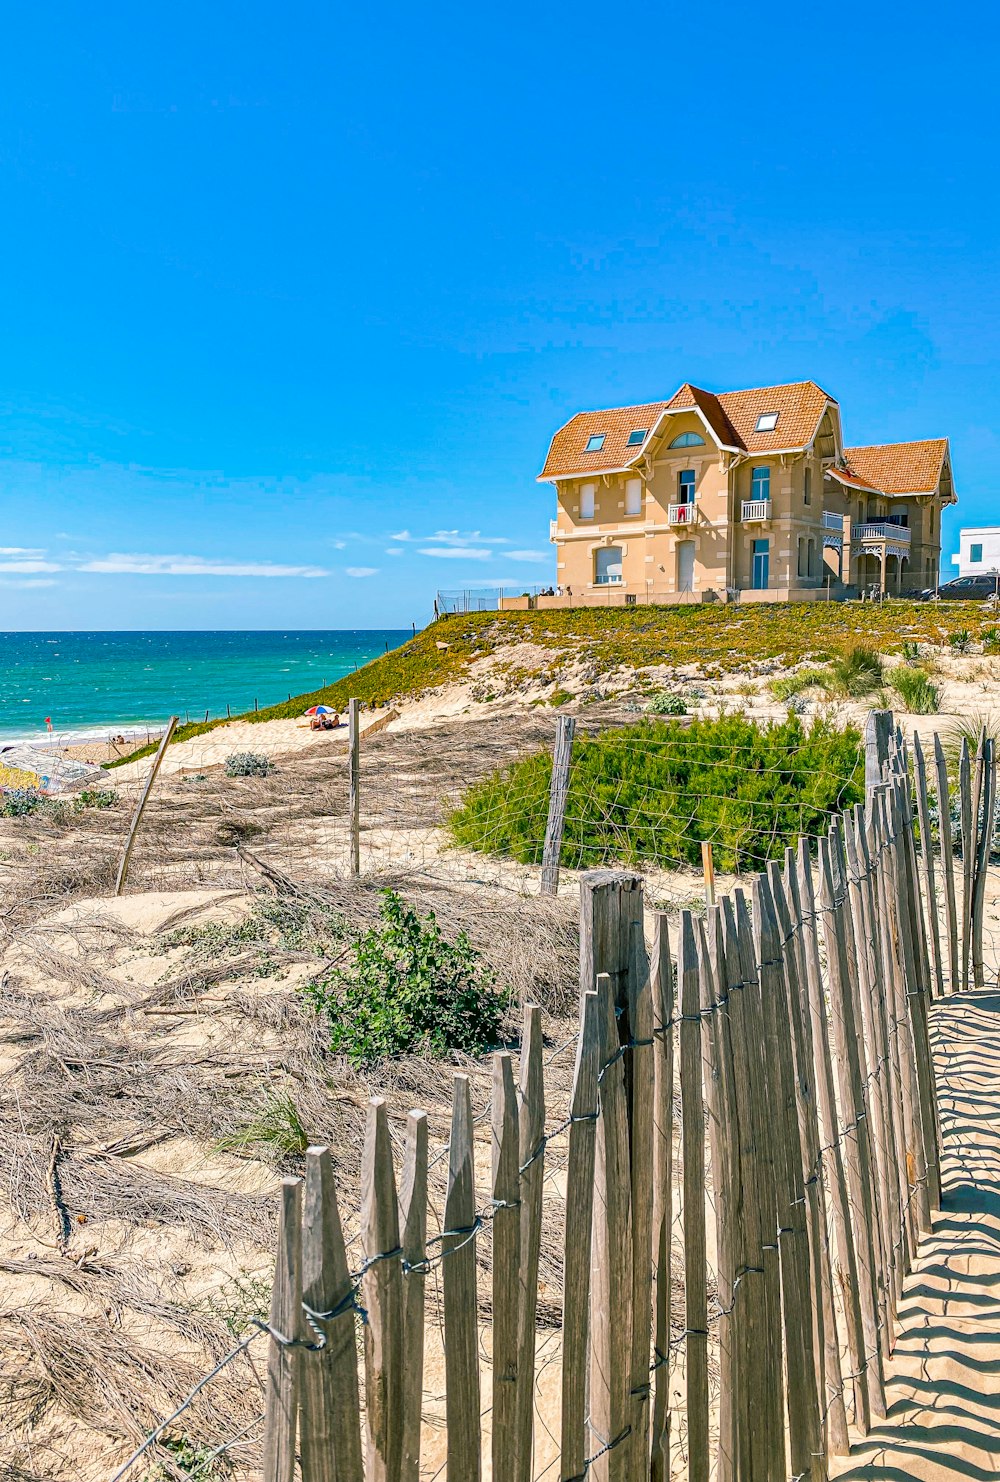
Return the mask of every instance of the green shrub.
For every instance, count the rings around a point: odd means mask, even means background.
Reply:
[[[829,814],[864,798],[860,738],[855,729],[839,730],[820,718],[807,729],[796,716],[763,726],[741,714],[712,719],[696,719],[687,725],[649,720],[577,739],[572,760],[561,862],[568,867],[593,867],[613,862],[700,866],[702,840],[714,842],[717,867],[726,871],[761,866],[804,833],[815,834],[826,828]],[[540,864],[547,816],[552,757],[546,751],[523,759],[470,787],[448,825],[458,844],[532,864]]]
[[[573,694],[563,689],[556,689],[548,698],[547,702],[550,706],[559,707],[574,699]]]
[[[939,691],[923,671],[902,665],[893,670],[887,680],[904,703],[907,713],[914,714],[926,714],[937,713],[939,709]]]
[[[829,670],[829,687],[834,693],[855,698],[869,695],[881,688],[884,682],[883,666],[877,654],[865,647],[859,646],[851,649],[849,653],[833,662]]]
[[[359,1065],[370,1065],[386,1058],[423,1049],[440,1055],[454,1049],[477,1055],[498,1044],[507,1004],[463,931],[450,943],[444,936],[432,911],[421,919],[396,892],[384,891],[379,921],[355,942],[353,968],[336,968],[305,986],[306,997],[329,1021],[331,1047]]]
[[[904,641],[902,648],[902,655],[904,660],[908,663],[914,663],[920,660],[920,648],[918,643],[911,641]]]
[[[965,654],[969,652],[971,644],[971,636],[968,629],[961,629],[947,635],[947,641],[954,651],[961,654]]]
[[[983,646],[984,652],[995,652],[1000,646],[1000,630],[994,626],[982,628],[980,638]]]
[[[266,777],[271,769],[271,763],[267,755],[250,752],[233,753],[225,759],[224,767],[225,775],[232,778],[255,776]]]
[[[27,816],[35,812],[42,804],[44,800],[40,793],[30,788],[11,788],[3,792],[0,807],[0,815],[11,818]]]
[[[648,704],[646,708],[648,713],[656,715],[663,715],[682,716],[688,713],[687,706],[682,696],[669,692],[664,691],[655,695]]]
[[[107,809],[117,806],[119,799],[118,793],[113,789],[84,789],[77,796],[75,800],[75,807],[79,810],[90,808],[100,810]]]
[[[791,674],[780,676],[770,681],[768,687],[775,700],[784,701],[800,695],[806,690],[812,688],[826,689],[829,683],[829,671],[821,668],[808,667]]]

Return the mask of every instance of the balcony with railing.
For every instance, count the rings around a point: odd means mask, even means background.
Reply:
[[[853,524],[851,532],[852,543],[859,544],[864,548],[870,545],[883,544],[889,549],[908,551],[911,543],[911,530],[907,527],[884,520],[872,520],[861,524]]]
[[[822,522],[823,528],[843,533],[844,525],[844,516],[836,512],[824,510],[822,514]]]
[[[762,500],[743,500],[741,507],[741,519],[743,523],[759,523],[771,520],[771,499]]]
[[[832,511],[822,511],[821,522],[823,530],[823,545],[825,549],[833,549],[842,552],[844,535],[844,516]]]
[[[696,505],[692,503],[677,503],[668,505],[668,522],[670,526],[682,526],[694,524],[696,516]]]

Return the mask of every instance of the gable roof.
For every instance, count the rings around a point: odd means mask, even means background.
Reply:
[[[805,448],[813,441],[827,406],[837,402],[812,381],[715,394],[685,382],[668,401],[578,414],[554,434],[539,480],[625,471],[642,457],[652,432],[664,415],[697,410],[721,448],[754,454]],[[757,433],[755,424],[762,413],[778,413],[774,429]],[[585,451],[588,438],[601,432],[605,439],[601,449],[589,454]],[[627,446],[629,432],[644,428],[648,434],[642,445]]]
[[[948,451],[948,439],[942,438],[912,442],[845,448],[844,455],[848,470],[867,485],[889,495],[937,492]]]

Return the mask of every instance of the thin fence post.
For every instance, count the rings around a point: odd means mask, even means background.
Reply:
[[[600,1035],[597,990],[584,994],[581,1028],[569,1112],[570,1119],[566,1180],[566,1209],[564,1250],[563,1329],[560,1478],[565,1482],[584,1474],[587,1450],[587,1356],[589,1339],[590,1265],[593,1212]],[[496,1479],[508,1474],[494,1470]]]
[[[670,1474],[669,1363],[671,1315],[674,1035],[674,987],[667,915],[663,912],[655,913],[652,976],[654,1024],[654,1131],[653,1182],[654,1192],[652,1246],[655,1277],[654,1364],[654,1391],[651,1426],[651,1482],[665,1482]]]
[[[364,1328],[366,1391],[365,1416],[368,1460],[366,1482],[397,1482],[402,1454],[403,1413],[403,1335],[402,1282],[399,1213],[385,1099],[373,1098],[369,1104],[365,1141],[361,1161],[362,1235],[367,1269],[363,1278],[364,1305],[369,1316]]]
[[[913,732],[914,773],[927,911],[927,923],[937,997],[942,996],[944,991],[942,950],[932,847],[925,761],[919,735]]]
[[[359,702],[357,698],[350,698],[348,704],[348,745],[349,767],[348,794],[350,874],[355,877],[360,874],[360,751],[359,728]]]
[[[880,1418],[885,1414],[883,1355],[879,1335],[878,1268],[875,1253],[875,1228],[870,1149],[858,1028],[855,1020],[848,965],[846,935],[842,902],[835,899],[831,861],[831,844],[827,838],[820,838],[820,903],[828,961],[831,1016],[834,1032],[849,1200],[854,1215],[859,1259],[857,1263],[869,1404],[873,1413]]]
[[[530,1482],[533,1466],[534,1377],[538,1275],[540,1253],[544,1175],[544,1139],[545,1105],[542,1053],[541,1009],[529,1003],[524,1010],[518,1095],[520,1262],[518,1289],[518,1341],[516,1416],[517,1438],[517,1471],[514,1482]]]
[[[839,1456],[850,1452],[840,1353],[835,1314],[824,1170],[822,1161],[817,1084],[819,1069],[814,1060],[806,963],[806,923],[803,917],[795,850],[786,848],[783,903],[787,913],[787,930],[779,912],[779,923],[788,941],[789,1007],[792,1018],[802,1135],[802,1151],[807,1217],[811,1242],[814,1315],[814,1349],[817,1377],[817,1395],[822,1398],[823,1432],[827,1451]]]
[[[708,1123],[711,1182],[715,1197],[716,1263],[719,1313],[718,1336],[720,1374],[719,1399],[719,1436],[716,1472],[717,1482],[732,1482],[737,1474],[737,1400],[732,1342],[732,1308],[735,1284],[733,1250],[735,1234],[731,1203],[732,1191],[730,1143],[731,1124],[726,1101],[720,1021],[719,955],[711,951],[704,921],[698,919],[696,936],[701,1012],[705,1024],[702,1039],[704,1097]],[[712,905],[711,910],[717,922],[718,910]]]
[[[269,1346],[266,1384],[263,1471],[264,1482],[292,1482],[295,1463],[299,1391],[299,1350],[273,1336]],[[293,1343],[301,1337],[302,1305],[301,1235],[302,1213],[302,1179],[288,1177],[282,1181],[277,1257],[270,1313],[271,1328]]]
[[[169,719],[167,727],[162,737],[149,774],[140,796],[131,822],[116,878],[115,895],[120,896],[124,889],[136,835],[158,773],[167,749],[178,723],[178,717],[174,716]]]
[[[518,1290],[521,1256],[518,1107],[511,1057],[505,1052],[493,1056],[492,1106],[492,1175],[493,1225],[492,1316],[493,1328],[492,1451],[493,1477],[519,1477],[517,1409],[519,1362],[518,1327]]]
[[[975,854],[975,817],[973,807],[970,751],[967,738],[962,739],[959,770],[960,814],[962,849],[963,888],[962,903],[962,962],[960,987],[964,991],[969,985],[973,878]]]
[[[768,1476],[784,1476],[785,1454],[785,1396],[782,1343],[781,1280],[776,1156],[772,1133],[772,1088],[769,1082],[758,962],[755,953],[750,915],[743,890],[734,889],[731,900],[741,981],[749,1055],[754,1133],[760,1149],[757,1172],[761,1195],[761,1246],[758,1263],[762,1272],[765,1312],[763,1317],[765,1338],[759,1343],[763,1388],[758,1423],[763,1427],[768,1449]]]
[[[407,1137],[399,1195],[401,1236],[403,1260],[403,1410],[400,1482],[418,1482],[422,1412],[425,1309],[428,1139],[427,1113],[421,1110],[410,1110],[407,1121]]]
[[[813,1340],[813,1320],[810,1300],[809,1257],[804,1183],[792,1058],[791,1027],[786,1001],[785,965],[770,883],[765,874],[753,880],[753,919],[771,1097],[772,1125],[776,1148],[778,1239],[781,1268],[786,1361],[787,1406],[791,1468],[794,1475],[813,1476],[819,1482],[820,1422]],[[780,869],[775,863],[776,883],[780,886]]]
[[[993,839],[996,798],[996,772],[995,743],[992,738],[984,737],[983,746],[985,773],[982,792],[982,811],[973,888],[972,938],[973,984],[978,989],[984,987],[985,977],[983,938],[985,895]]]
[[[568,792],[570,767],[576,720],[569,716],[559,716],[553,758],[548,816],[544,842],[540,894],[555,896],[558,892],[560,860]]]
[[[866,1351],[863,1331],[857,1249],[851,1216],[842,1142],[837,1124],[837,1107],[829,1025],[819,951],[818,915],[807,840],[801,839],[798,854],[798,881],[804,931],[804,943],[811,1033],[815,1070],[824,1181],[830,1192],[834,1234],[842,1287],[847,1343],[853,1376],[854,1424],[865,1435],[870,1427],[870,1410],[866,1372]]]
[[[706,906],[711,907],[715,905],[716,899],[715,874],[713,847],[711,841],[701,841],[701,854]]]
[[[627,1039],[631,1047],[626,1053],[625,1070],[629,1102],[629,1119],[632,1220],[632,1348],[631,1369],[632,1431],[628,1445],[635,1477],[648,1472],[650,1429],[650,1357],[652,1302],[653,1154],[654,1118],[653,1010],[650,975],[642,922],[637,920],[631,925],[628,983]]]
[[[769,1476],[770,1426],[774,1404],[770,1397],[775,1367],[769,1356],[781,1332],[769,1326],[766,1314],[764,1256],[766,1206],[760,1169],[762,1147],[758,1140],[755,1110],[756,1078],[750,1064],[759,1047],[750,1035],[746,992],[732,899],[725,897],[721,904],[721,952],[719,973],[728,1008],[727,1016],[733,1070],[734,1132],[739,1144],[734,1158],[739,1170],[739,1182],[733,1193],[731,1226],[736,1267],[741,1274],[738,1287],[734,1284],[734,1323],[737,1418],[738,1476],[750,1478]]]
[[[949,993],[957,991],[959,984],[959,964],[957,915],[955,881],[955,860],[951,812],[951,803],[947,764],[940,736],[935,732],[934,743],[940,855],[944,885],[949,961]]]
[[[694,926],[690,910],[681,912],[678,974],[681,996],[680,1052],[681,1066],[685,1280],[685,1312],[688,1482],[708,1482],[710,1469],[705,1195],[704,1110],[702,1091],[702,1027],[699,974]]]
[[[476,1246],[475,1172],[471,1101],[468,1077],[457,1073],[454,1078],[447,1195],[445,1205],[445,1232],[441,1240],[445,1363],[447,1446],[447,1477],[464,1482],[477,1482],[481,1474],[481,1441]]]
[[[623,1069],[611,976],[600,972],[596,981],[600,1038],[599,1098],[594,1187],[594,1237],[592,1243],[592,1326],[590,1383],[591,1440],[595,1458],[589,1471],[593,1482],[625,1482],[627,1453],[622,1443],[629,1433],[631,1338],[632,1241],[627,1109]]]
[[[300,1444],[302,1482],[363,1482],[363,1473],[355,1319],[354,1284],[348,1268],[337,1199],[332,1161],[328,1147],[311,1147],[307,1149],[302,1232],[302,1298],[313,1322],[319,1322],[326,1342],[320,1350],[302,1354]]]

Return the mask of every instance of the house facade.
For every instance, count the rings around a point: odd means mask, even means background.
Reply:
[[[556,516],[549,529],[557,554],[557,595],[535,599],[539,606],[613,605],[639,602],[794,601],[847,596],[874,585],[894,595],[934,585],[940,559],[940,510],[955,500],[947,439],[845,449],[838,403],[815,383],[808,382],[715,394],[685,383],[668,401],[578,414],[554,434],[540,479],[556,486]],[[524,605],[524,599],[505,599],[504,606]]]
[[[964,528],[960,532],[960,551],[952,557],[952,561],[958,568],[958,577],[976,576],[1000,570],[1000,526],[990,527]]]

